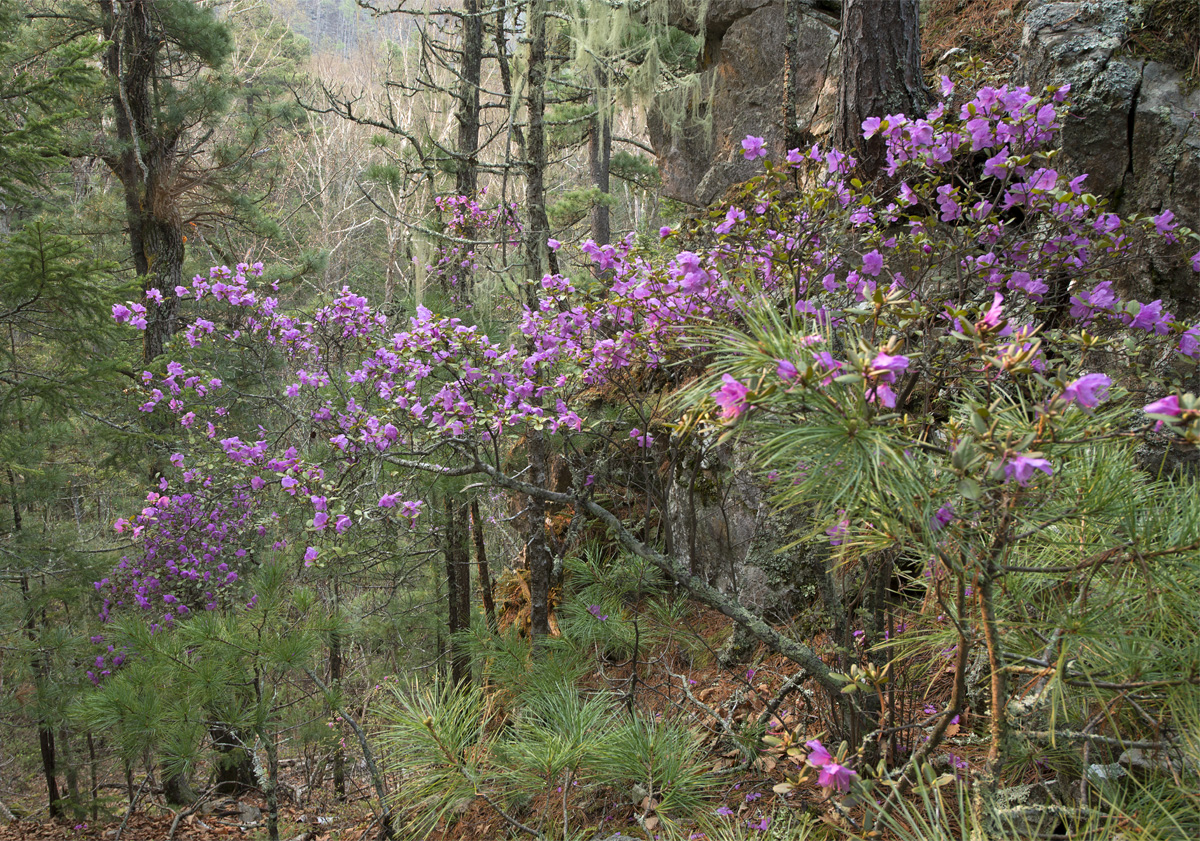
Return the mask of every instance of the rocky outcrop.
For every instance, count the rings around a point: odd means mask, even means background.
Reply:
[[[1155,214],[1170,208],[1181,224],[1200,230],[1200,92],[1184,93],[1184,74],[1166,65],[1132,56],[1123,48],[1138,20],[1139,7],[1127,0],[1087,0],[1083,2],[1043,2],[1030,9],[1026,17],[1015,82],[1037,88],[1050,84],[1071,83],[1071,111],[1065,123],[1058,169],[1073,173],[1089,173],[1088,189],[1111,198],[1118,213]],[[1194,317],[1200,310],[1200,285],[1186,260],[1166,247],[1154,249],[1145,263],[1131,268],[1125,292],[1146,300],[1162,298],[1178,316]]]
[[[773,158],[782,158],[788,147],[829,132],[835,102],[838,36],[836,19],[795,0],[712,0],[703,23],[705,46],[702,72],[685,88],[662,94],[649,114],[650,140],[657,154],[664,195],[688,204],[706,206],[720,197],[730,186],[750,178],[761,169],[761,163],[743,160],[741,141],[746,135],[763,136]],[[683,12],[673,19],[679,26],[699,32],[701,27]]]
[[[820,608],[820,581],[825,571],[827,547],[806,544],[788,547],[810,526],[803,512],[781,511],[769,502],[770,491],[752,471],[740,447],[725,445],[696,462],[678,465],[669,491],[666,515],[673,554],[693,572],[724,593],[735,595],[743,606],[773,621],[804,617],[806,609]]]

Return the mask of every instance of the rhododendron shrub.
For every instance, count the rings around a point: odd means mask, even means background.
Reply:
[[[1137,609],[1149,582],[1197,581],[1200,530],[1190,478],[1168,486],[1156,480],[1167,462],[1136,463],[1133,452],[1150,433],[1173,438],[1176,450],[1200,441],[1197,371],[1197,325],[1172,315],[1163,301],[1136,301],[1120,295],[1122,273],[1156,239],[1176,245],[1185,259],[1197,246],[1197,236],[1177,225],[1172,214],[1120,218],[1085,190],[1085,176],[1056,172],[1050,152],[1062,119],[1063,89],[1036,98],[1023,88],[984,88],[968,98],[941,103],[923,120],[894,115],[863,124],[887,143],[887,179],[865,186],[852,178],[852,163],[835,150],[797,150],[742,190],[745,221],[717,227],[743,256],[770,260],[759,295],[747,294],[737,321],[720,327],[712,373],[690,396],[727,435],[745,435],[780,504],[814,511],[810,540],[829,544],[829,576],[861,580],[858,614],[828,604],[846,691],[861,695],[871,727],[831,721],[859,743],[859,756],[881,757],[908,786],[968,706],[966,671],[973,658],[987,664],[987,701],[971,710],[991,740],[982,790],[993,791],[1008,760],[1053,741],[1088,745],[1095,702],[1109,710],[1108,738],[1153,738],[1176,722],[1162,703],[1162,692],[1182,701],[1192,680],[1175,669],[1200,653],[1176,624],[1195,609],[1175,602],[1174,631],[1147,632],[1149,610]],[[928,658],[936,675],[953,678],[948,703],[906,724],[896,719],[897,702],[884,700],[901,668],[882,672],[899,643],[906,662]],[[858,654],[852,636],[880,643],[918,607],[910,602],[914,586],[924,590],[927,609],[883,649]],[[1148,705],[1157,711],[1123,734],[1111,723]],[[896,734],[919,724],[922,740],[897,740]],[[1062,729],[1048,733],[1043,718],[1053,710]],[[791,186],[799,192],[790,203],[773,199]],[[926,686],[908,682],[899,692],[926,692]],[[1130,642],[1114,655],[1114,634]]]
[[[893,114],[863,125],[887,143],[886,178],[865,186],[853,177],[854,161],[836,149],[797,149],[744,187],[734,205],[664,234],[655,249],[639,250],[631,237],[614,245],[583,245],[595,275],[585,283],[550,274],[532,290],[510,335],[490,335],[477,325],[420,307],[395,322],[347,288],[307,316],[285,312],[251,267],[215,270],[175,291],[194,312],[164,371],[144,374],[143,410],[174,415],[195,452],[223,461],[228,481],[264,512],[278,513],[275,547],[299,567],[339,562],[345,542],[380,529],[418,528],[425,516],[419,475],[475,475],[601,519],[618,539],[803,666],[829,696],[830,724],[851,741],[856,761],[877,757],[906,774],[935,750],[954,720],[967,712],[965,669],[978,650],[992,676],[988,714],[991,782],[1054,690],[1067,714],[1078,708],[1067,688],[1105,677],[1125,703],[1140,691],[1123,683],[1132,661],[1107,659],[1065,627],[1097,606],[1078,593],[1103,592],[1102,605],[1125,593],[1127,566],[1151,554],[1186,565],[1200,527],[1195,516],[1133,464],[1131,449],[1148,432],[1190,443],[1200,438],[1200,401],[1188,392],[1200,348],[1200,327],[1174,317],[1164,302],[1122,298],[1121,273],[1152,240],[1197,247],[1169,213],[1120,219],[1085,190],[1085,176],[1055,171],[1053,154],[1067,91],[987,87],[957,100],[948,82],[945,101],[921,120]],[[870,569],[863,614],[827,603],[836,654],[830,659],[777,631],[629,531],[611,510],[598,506],[586,456],[600,446],[633,458],[745,434],[780,506],[806,506],[812,513],[811,539],[831,545],[831,565]],[[915,656],[940,655],[955,687],[945,708],[914,722],[884,700],[884,655],[870,647],[915,586],[923,587],[930,613],[898,638]],[[517,455],[535,429],[577,459],[574,489],[554,491],[521,480]],[[234,389],[204,362],[232,356],[273,358],[285,373],[282,388]],[[669,427],[646,409],[654,388],[676,388],[689,377],[696,382],[674,402],[684,413]],[[1007,675],[1032,663],[1038,698],[1010,713],[1019,684]],[[1008,599],[1065,580],[1065,593],[1033,602]],[[894,734],[921,728],[929,740],[900,751]],[[839,770],[826,781],[835,791],[861,784]],[[139,329],[131,301],[113,314]],[[756,137],[743,144],[748,159],[761,157]],[[852,644],[852,626],[862,624],[866,646]],[[1150,514],[1129,505],[1156,500]],[[1178,525],[1161,530],[1165,509]]]

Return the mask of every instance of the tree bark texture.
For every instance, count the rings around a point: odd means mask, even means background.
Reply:
[[[885,145],[878,135],[869,141],[863,141],[862,122],[869,117],[883,117],[889,114],[924,115],[927,104],[927,93],[921,75],[918,0],[843,0],[841,22],[840,75],[834,127],[834,144],[858,158],[860,171],[868,177],[875,177],[885,165]]]
[[[544,177],[547,161],[545,138],[545,101],[548,70],[546,25],[548,0],[530,0],[527,35],[528,45],[528,71],[526,99],[525,169],[526,181],[526,210],[528,217],[524,240],[528,303],[536,309],[537,282],[548,272],[558,273],[555,253],[548,248],[549,224],[546,212]],[[545,534],[545,501],[535,495],[529,495],[527,510],[526,561],[530,577],[531,607],[531,637],[535,640],[550,633],[549,618],[549,595],[552,561]],[[540,489],[547,486],[549,456],[548,446],[544,433],[539,429],[530,427],[527,438],[531,483]]]
[[[598,65],[593,75],[593,105],[595,109],[589,136],[589,165],[592,184],[606,197],[610,192],[610,173],[612,142],[611,119],[607,106],[607,73]],[[609,205],[602,200],[594,204],[591,213],[591,237],[597,245],[609,244],[611,238],[611,215]]]
[[[477,499],[472,499],[470,506],[471,528],[474,541],[477,572],[488,630],[494,633],[498,630],[493,590],[487,556],[484,531]]]
[[[164,41],[153,0],[99,0],[107,46],[103,56],[103,70],[109,81],[117,140],[114,153],[103,158],[122,184],[131,254],[143,291],[158,290],[163,301],[146,300],[148,325],[144,333],[143,357],[146,363],[160,355],[177,326],[178,300],[174,290],[182,281],[184,238],[178,183],[179,145],[184,132],[184,123],[164,120],[156,107],[160,54]]]
[[[451,679],[455,685],[462,686],[469,684],[471,679],[470,659],[468,652],[453,635],[470,627],[470,564],[466,531],[468,508],[466,504],[453,502],[447,494],[444,507],[445,515],[445,555],[447,575],[448,629],[450,635]]]
[[[526,274],[528,281],[539,282],[546,272],[558,273],[556,255],[547,247],[550,232],[546,209],[544,176],[547,165],[547,152],[545,142],[545,105],[548,71],[546,23],[549,0],[530,0],[527,38],[529,46],[526,94],[526,108],[527,130],[525,136],[526,211],[528,215],[525,237]]]

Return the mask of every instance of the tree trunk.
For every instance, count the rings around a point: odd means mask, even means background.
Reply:
[[[68,798],[75,820],[81,822],[86,819],[86,809],[79,792],[79,765],[71,750],[70,734],[64,726],[59,731],[57,746],[62,756],[65,768],[64,772]]]
[[[166,342],[176,329],[178,304],[175,287],[181,283],[184,248],[183,224],[176,181],[179,143],[183,130],[183,122],[169,123],[156,117],[155,107],[159,54],[164,42],[154,3],[149,0],[130,0],[117,6],[112,0],[99,0],[104,38],[108,44],[101,63],[110,85],[119,152],[104,159],[122,184],[131,254],[143,291],[157,290],[163,302],[147,299],[147,327],[144,333],[143,358],[147,364],[162,353]]]
[[[34,648],[31,665],[34,676],[38,703],[38,736],[40,753],[47,790],[49,814],[53,820],[64,816],[56,776],[56,756],[53,732],[45,718],[45,711],[41,708],[45,701],[46,684],[49,668],[48,658],[37,650],[38,634],[37,609],[33,603],[28,575],[23,571],[20,578],[22,598],[27,610],[25,625],[27,639]],[[14,542],[19,545],[23,522],[15,475],[11,467],[6,470],[10,488],[10,502],[12,511]]]
[[[447,627],[450,637],[451,679],[456,686],[465,686],[471,682],[470,656],[454,635],[470,627],[470,570],[466,539],[467,505],[452,502],[448,493],[444,502],[445,522],[445,550],[447,589],[448,619]]]
[[[471,526],[475,549],[477,571],[488,630],[495,634],[498,628],[497,623],[494,599],[494,595],[487,558],[484,532],[477,499],[472,499],[470,506]]]
[[[479,93],[483,48],[483,25],[479,0],[465,0],[463,11],[463,45],[457,113],[458,131],[457,135],[456,190],[459,195],[474,197],[477,189],[478,154],[480,123],[480,101]]]
[[[593,104],[595,111],[592,120],[589,138],[589,166],[592,183],[605,198],[610,194],[610,170],[612,143],[611,130],[611,115],[608,108],[607,95],[607,73],[598,65],[593,74]],[[611,217],[609,204],[602,200],[593,205],[591,216],[591,238],[598,245],[608,244],[611,239]]]
[[[531,638],[536,641],[538,637],[550,635],[549,614],[549,595],[553,562],[545,534],[546,502],[538,495],[529,495],[526,511],[528,527],[526,543],[526,560],[530,578],[531,610]],[[547,487],[548,471],[548,448],[544,432],[531,427],[526,439],[530,466],[530,483],[539,488]]]
[[[343,665],[340,636],[336,627],[330,634],[329,653],[330,685],[337,692],[340,688],[340,684],[343,674]],[[335,795],[339,802],[345,802],[346,796],[345,773],[345,754],[339,738],[333,756],[333,780]],[[339,621],[337,615],[340,611],[337,582],[335,578],[334,586],[335,600],[335,622]]]
[[[545,101],[548,72],[546,24],[548,0],[530,0],[527,37],[529,46],[528,72],[526,100],[527,126],[525,150],[526,198],[525,202],[528,219],[525,235],[526,277],[533,282],[539,281],[546,272],[558,274],[556,254],[547,247],[550,231],[546,212],[544,175],[547,164],[547,152],[545,144]]]
[[[479,0],[465,0],[462,18],[462,48],[456,111],[456,118],[458,125],[455,156],[455,188],[458,195],[474,199],[477,193],[479,136],[480,128],[480,83],[483,52],[483,25]],[[466,253],[474,247],[462,243],[459,247],[464,253],[454,262],[452,273],[442,275],[453,284],[453,288],[444,290],[448,300],[467,306],[472,296],[469,262]],[[460,232],[462,239],[475,240],[476,231],[472,226]]]
[[[867,177],[877,176],[885,165],[885,144],[878,135],[867,141],[863,140],[862,122],[869,117],[881,117],[897,113],[919,116],[926,112],[927,94],[921,75],[918,0],[842,0],[839,90],[834,125],[834,144],[857,157],[861,173]]]
[[[215,724],[208,728],[217,754],[215,772],[215,793],[236,796],[256,787],[257,782],[251,757],[240,734],[226,725]]]
[[[39,745],[43,769],[47,787],[49,806],[49,814],[52,819],[58,819],[64,816],[61,800],[56,778],[56,754],[54,736],[51,729],[43,723],[38,727]]]
[[[548,248],[549,225],[546,213],[544,180],[547,158],[545,143],[545,97],[548,72],[546,49],[546,24],[548,0],[530,0],[527,35],[529,54],[526,102],[527,124],[525,152],[527,226],[524,241],[526,262],[527,304],[536,311],[536,285],[547,271],[557,274],[558,268],[555,253]],[[527,509],[526,561],[530,576],[531,606],[531,637],[535,640],[550,633],[549,618],[549,594],[552,562],[545,535],[545,503],[540,497],[530,495]],[[543,431],[530,425],[527,436],[531,483],[540,488],[546,487],[548,472],[548,446]],[[534,353],[531,339],[528,352]],[[538,371],[533,379],[541,379]]]

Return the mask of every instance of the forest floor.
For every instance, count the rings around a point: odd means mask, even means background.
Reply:
[[[749,751],[736,735],[746,724],[761,720],[772,734],[796,730],[806,739],[816,736],[819,716],[793,693],[779,702],[773,715],[764,713],[796,668],[782,658],[757,652],[737,667],[723,668],[716,663],[716,644],[731,633],[730,621],[711,611],[694,612],[688,640],[664,639],[635,662],[613,663],[597,657],[595,672],[586,678],[581,689],[612,692],[614,700],[631,697],[642,715],[690,719],[695,730],[704,732],[705,763],[710,763],[716,784],[706,810],[743,826],[805,814],[828,822],[836,837],[839,821],[827,804],[827,793],[811,781],[783,795],[773,790],[787,771],[798,769],[776,751]],[[255,791],[238,798],[218,798],[186,810],[171,833],[177,814],[153,794],[143,797],[135,814],[125,823],[121,806],[113,804],[109,817],[48,821],[38,777],[30,769],[19,796],[6,802],[28,818],[0,826],[0,841],[149,841],[156,839],[207,841],[236,838],[257,841],[267,838],[264,798]],[[359,768],[348,775],[348,801],[338,803],[328,785],[297,803],[287,797],[280,809],[280,838],[286,841],[365,841],[378,837],[379,823],[363,772]],[[653,837],[654,817],[644,827],[637,816],[648,814],[623,793],[611,792],[582,811],[578,817],[600,837]],[[460,841],[508,837],[509,830],[501,817],[478,798],[450,824],[427,836],[432,841]],[[971,731],[985,726],[985,721],[964,720],[951,735],[936,762],[959,774],[982,765],[987,747]],[[909,704],[939,704],[949,692],[949,681],[940,679],[936,666],[922,681],[928,690]],[[303,771],[300,760],[293,758],[285,764],[282,780],[303,791]],[[534,800],[523,812],[522,818],[535,824],[559,804]],[[698,640],[708,653],[695,654]],[[679,816],[687,838],[688,819]],[[912,745],[899,745],[905,753]]]

